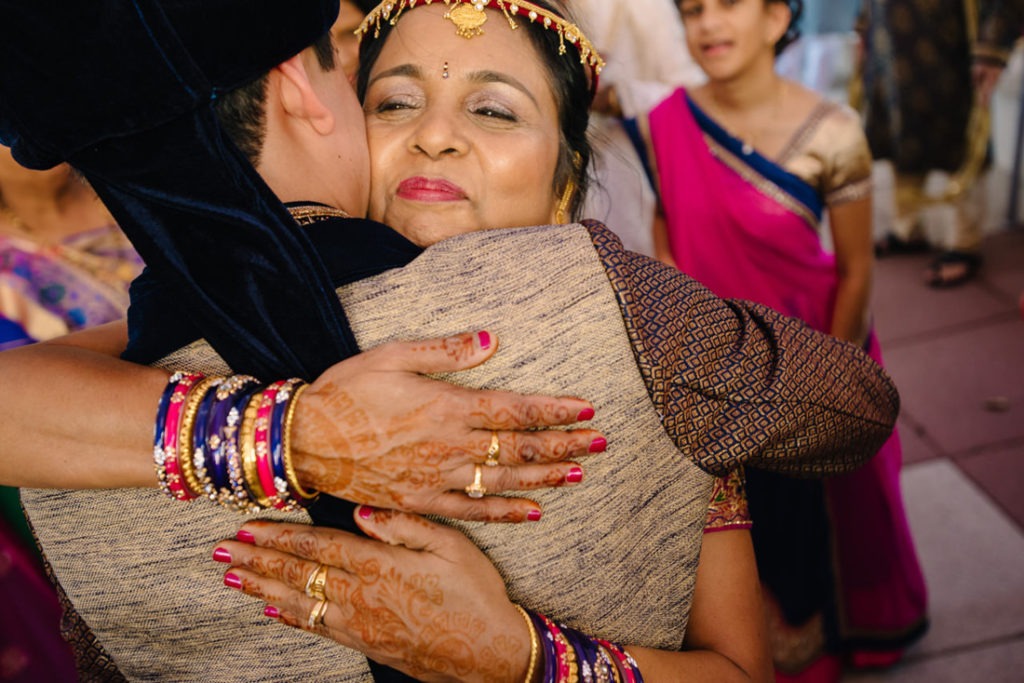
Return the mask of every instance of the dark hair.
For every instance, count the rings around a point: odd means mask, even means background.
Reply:
[[[803,0],[767,0],[770,2],[785,2],[788,6],[791,12],[791,19],[786,31],[782,37],[775,45],[775,52],[776,56],[780,54],[787,47],[797,40],[800,36],[799,22],[802,16],[803,10]]]
[[[364,15],[368,14],[379,4],[379,0],[350,0],[351,4],[357,6]]]
[[[216,102],[215,109],[222,128],[235,145],[242,151],[254,167],[258,165],[262,151],[266,126],[266,105],[267,73],[255,80],[223,95]],[[335,54],[329,31],[312,44],[319,66],[325,71],[333,71],[336,65]]]
[[[563,55],[561,51],[563,44],[557,31],[544,28],[542,23],[517,18],[519,26],[525,28],[550,75],[559,116],[560,134],[560,150],[554,178],[554,193],[560,197],[570,182],[575,183],[576,191],[567,211],[572,220],[579,220],[590,181],[589,170],[593,152],[588,133],[590,106],[593,94],[589,76],[589,67],[582,63],[574,47],[568,45]],[[365,98],[370,73],[393,26],[387,21],[381,21],[379,38],[371,31],[365,35],[361,45],[357,83],[357,95],[362,102]],[[578,25],[561,0],[532,0],[535,4]]]

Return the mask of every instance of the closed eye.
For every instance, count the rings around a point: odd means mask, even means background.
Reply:
[[[482,106],[472,110],[473,114],[487,118],[511,122],[517,122],[519,119],[515,114],[503,109],[490,106]]]

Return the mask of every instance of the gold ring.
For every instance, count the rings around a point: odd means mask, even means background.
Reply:
[[[500,444],[498,434],[496,431],[492,431],[491,439],[484,464],[489,467],[494,467],[499,465]]]
[[[308,597],[320,600],[326,600],[325,588],[327,580],[327,566],[321,563],[313,571],[306,582],[305,593]]]
[[[323,623],[324,617],[326,613],[329,603],[326,598],[321,598],[314,606],[309,616],[307,623],[307,627],[311,629],[315,628]]]
[[[482,482],[482,466],[478,464],[479,465],[474,465],[474,478],[473,483],[465,488],[465,491],[470,498],[478,499],[483,497],[487,491]]]

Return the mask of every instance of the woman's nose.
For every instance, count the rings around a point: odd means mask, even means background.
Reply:
[[[465,137],[460,128],[461,118],[454,112],[442,112],[438,107],[428,107],[419,118],[414,132],[410,142],[414,150],[424,154],[433,159],[464,153],[468,147]]]

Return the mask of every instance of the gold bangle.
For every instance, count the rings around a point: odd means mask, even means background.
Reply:
[[[539,637],[532,620],[524,609],[519,604],[514,604],[526,623],[530,633],[531,643],[530,659],[526,676],[525,683],[531,683],[536,669],[539,650]]]
[[[302,393],[309,387],[304,383],[294,390],[284,418],[282,434],[282,455],[287,481],[294,495],[304,500],[312,500],[319,495],[317,491],[307,492],[300,484],[293,463],[291,455],[291,430],[294,416],[299,399]]]
[[[187,396],[180,423],[177,440],[177,449],[178,465],[186,487],[196,497],[205,496],[203,486],[195,472],[193,442],[195,423],[200,404],[210,389],[223,381],[223,377],[206,377],[193,386]]]
[[[253,395],[249,400],[244,411],[239,431],[239,442],[238,447],[241,453],[244,484],[251,497],[250,502],[255,504],[260,509],[270,508],[271,503],[259,481],[257,461],[255,446],[255,423],[259,407],[263,399],[263,391],[261,390]]]

